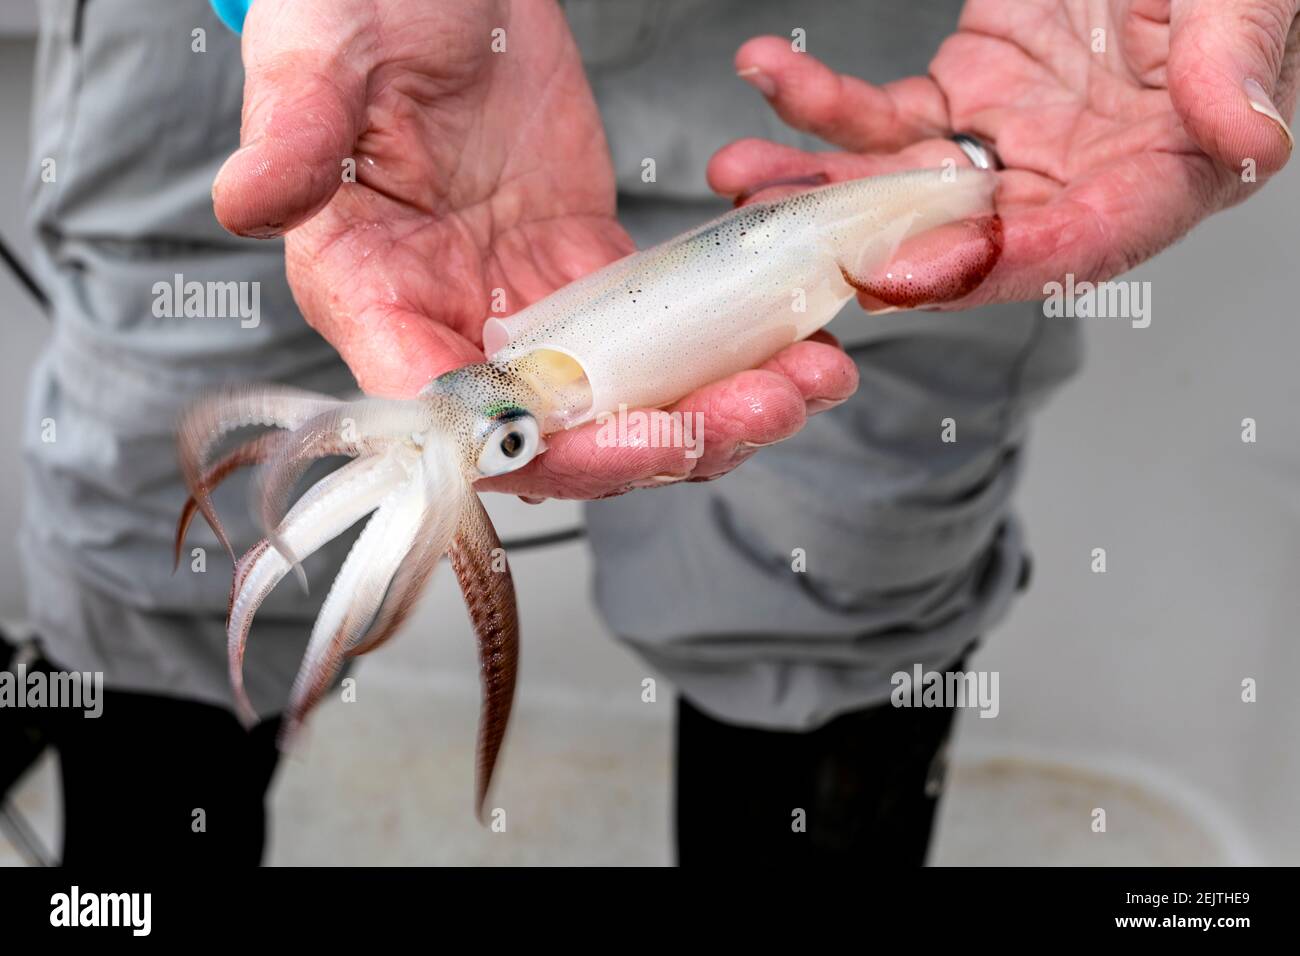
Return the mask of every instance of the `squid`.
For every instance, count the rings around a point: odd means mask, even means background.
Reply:
[[[980,170],[919,170],[834,184],[743,206],[667,242],[612,263],[508,317],[491,317],[482,328],[485,361],[441,374],[413,400],[362,399],[347,401],[282,387],[234,387],[201,399],[183,415],[178,432],[181,467],[189,493],[174,539],[177,561],[191,520],[201,513],[235,562],[227,625],[230,680],[241,717],[256,720],[243,683],[243,660],[255,613],[272,589],[290,573],[305,583],[301,561],[363,519],[367,520],[323,601],[286,709],[282,743],[291,739],[348,659],[381,647],[402,627],[444,553],[461,588],[478,642],[482,698],[476,749],[475,810],[480,822],[510,716],[518,667],[519,625],[513,582],[496,532],[473,487],[476,480],[517,470],[546,451],[546,436],[627,408],[659,408],[727,375],[757,366],[784,347],[819,330],[856,294],[875,311],[959,299],[990,273],[1001,252],[1001,227],[993,201],[997,176]],[[212,491],[229,473],[256,465],[255,505],[265,537],[237,559],[212,503]],[[351,459],[294,499],[294,491],[311,463],[329,455]],[[216,452],[230,434],[256,426],[263,431],[220,456]]]

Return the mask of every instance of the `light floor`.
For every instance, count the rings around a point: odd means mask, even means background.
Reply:
[[[320,710],[305,748],[284,764],[274,790],[270,863],[274,865],[423,864],[476,865],[667,865],[671,860],[669,819],[670,739],[665,707],[641,717],[609,717],[554,705],[521,703],[492,805],[505,810],[505,832],[478,827],[471,814],[474,701],[469,698],[432,702],[426,692],[392,687],[370,704],[333,702]],[[1214,839],[1187,815],[1150,792],[1119,779],[1017,760],[963,761],[959,752],[931,861],[937,865],[1211,865],[1225,861]],[[15,796],[15,802],[48,847],[57,847],[57,768],[48,756]],[[1107,833],[1091,832],[1092,810],[1100,804],[1107,810]],[[0,839],[0,865],[21,865],[21,856]]]

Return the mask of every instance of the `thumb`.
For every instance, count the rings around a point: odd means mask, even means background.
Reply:
[[[1294,27],[1298,0],[1222,0],[1210,4],[1201,0],[1175,0],[1172,7],[1168,83],[1172,101],[1189,134],[1204,151],[1224,166],[1239,174],[1245,162],[1252,159],[1259,174],[1271,175],[1287,163],[1295,143],[1287,121],[1294,108],[1296,76],[1296,44],[1287,40]]]
[[[266,238],[279,235],[311,217],[327,203],[343,180],[344,160],[351,156],[364,116],[366,70],[344,59],[347,37],[332,38],[332,31],[301,16],[290,16],[297,4],[261,4],[254,4],[245,27],[243,54],[246,71],[240,148],[222,165],[213,185],[214,210],[221,225],[234,234]]]

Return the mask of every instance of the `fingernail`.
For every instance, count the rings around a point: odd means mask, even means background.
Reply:
[[[241,231],[240,235],[248,238],[261,239],[271,239],[280,237],[283,233],[284,229],[284,223],[269,223],[261,225],[249,227]]]
[[[1243,87],[1252,109],[1273,121],[1281,130],[1287,141],[1288,149],[1294,149],[1294,137],[1288,125],[1261,84],[1253,78],[1249,78],[1244,81]]]
[[[766,97],[771,98],[776,94],[776,84],[772,77],[762,71],[758,67],[754,66],[737,71],[737,76],[744,80],[756,88]]]
[[[757,443],[743,440],[739,443],[741,447],[757,449],[770,446],[778,443],[779,440],[765,443]]]
[[[836,407],[843,404],[848,399],[837,400],[815,399],[807,402],[807,415],[814,415]]]
[[[665,486],[671,484],[678,483],[686,479],[689,475],[660,474],[633,482],[630,487],[636,489],[650,489]]]
[[[544,503],[547,499],[538,497],[518,495],[519,500],[526,504],[533,505],[538,505]]]

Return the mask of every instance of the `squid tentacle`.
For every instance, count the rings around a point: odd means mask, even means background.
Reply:
[[[287,436],[286,432],[270,432],[256,437],[240,445],[203,472],[198,484],[210,494],[229,476],[243,467],[259,464],[272,454],[277,444],[284,441]],[[173,548],[173,574],[178,567],[186,535],[195,515],[199,513],[199,502],[192,493],[186,500],[177,523]]]
[[[358,657],[378,649],[395,635],[415,608],[443,554],[431,544],[439,520],[437,511],[426,508],[414,538],[415,543],[397,570],[386,597],[368,631],[346,654],[350,657]]]
[[[321,700],[345,658],[371,651],[389,638],[408,613],[442,554],[448,552],[474,627],[478,647],[483,694],[476,750],[475,813],[481,821],[512,708],[518,666],[519,626],[513,581],[495,530],[477,495],[465,484],[434,475],[421,493],[396,491],[380,506],[354,545],[329,592],[316,623],[304,662],[296,679],[281,744],[287,747],[300,729],[306,714]],[[286,564],[280,556],[281,577]]]
[[[364,653],[386,642],[409,615],[442,555],[448,552],[477,636],[483,694],[476,748],[475,809],[480,821],[512,707],[518,657],[518,618],[509,568],[497,563],[501,543],[470,483],[457,433],[430,411],[430,405],[370,399],[349,403],[309,396],[273,393],[260,402],[257,396],[229,396],[190,416],[183,461],[191,494],[177,527],[176,557],[195,513],[204,513],[225,545],[230,547],[211,507],[210,492],[239,467],[260,464],[256,492],[266,537],[236,562],[227,625],[230,676],[238,713],[248,723],[257,720],[243,680],[243,662],[254,615],[276,585],[292,570],[301,574],[300,561],[373,511],[335,579],[318,616],[291,695],[280,745],[287,746],[334,679],[344,658]],[[286,431],[257,436],[210,464],[208,454],[221,435],[238,427],[261,424],[285,427]],[[307,489],[290,508],[289,499],[310,462],[335,453],[357,458]]]
[[[292,438],[293,433],[288,431],[275,431],[263,434],[251,439],[235,448],[205,471],[200,480],[200,485],[210,493],[218,487],[232,474],[242,468],[260,464],[277,455]],[[185,538],[194,517],[199,511],[199,503],[192,494],[185,502],[178,520],[173,547],[174,571],[178,565]],[[322,442],[316,450],[321,458],[333,455],[352,455],[356,450],[355,446],[335,443]]]
[[[280,531],[297,553],[307,557],[373,510],[408,479],[408,466],[398,454],[360,459],[346,464],[314,485],[303,496],[285,518]],[[248,722],[256,719],[243,682],[243,659],[254,615],[274,587],[290,570],[289,562],[264,539],[247,552],[236,565],[227,624],[228,657],[232,686],[240,716]]]
[[[178,449],[183,478],[197,508],[209,523],[221,544],[235,560],[234,550],[211,502],[211,486],[205,483],[211,451],[218,441],[228,433],[244,427],[263,426],[292,429],[328,408],[344,404],[339,399],[290,387],[233,386],[221,390],[193,404],[182,416],[178,429]]]
[[[276,530],[286,513],[294,489],[312,462],[327,455],[342,454],[352,456],[375,453],[396,444],[412,441],[416,434],[427,429],[430,423],[428,411],[417,403],[378,399],[364,399],[328,409],[300,424],[263,464],[258,475],[256,496],[263,530],[272,546],[289,561],[305,591],[307,585],[299,560]]]
[[[482,699],[476,754],[476,783],[475,812],[480,821],[511,713],[518,667],[519,626],[514,584],[499,538],[478,496],[471,491],[462,502],[459,528],[450,553],[450,559],[474,627],[479,652]]]
[[[258,717],[247,694],[243,674],[244,654],[253,617],[265,599],[288,571],[287,562],[263,539],[251,548],[237,561],[232,585],[227,621],[227,644],[229,673],[237,714],[246,727],[254,726]]]
[[[422,481],[425,506],[420,516],[412,547],[398,568],[383,604],[367,632],[359,637],[347,651],[349,657],[360,656],[370,652],[385,643],[394,635],[415,607],[438,563],[449,547],[461,522],[462,498],[474,495],[456,461],[454,449],[443,440],[432,440],[423,453]]]
[[[281,733],[281,747],[288,747],[300,729],[305,716],[325,693],[338,671],[349,647],[360,638],[378,610],[395,573],[414,542],[418,519],[424,504],[422,491],[399,488],[390,494],[379,507],[355,542],[331,587],[314,626],[305,656],[294,684],[284,726]]]

